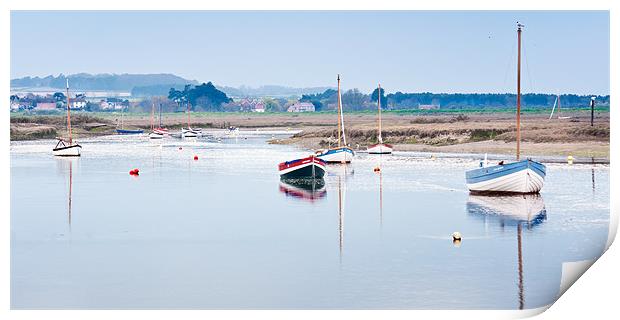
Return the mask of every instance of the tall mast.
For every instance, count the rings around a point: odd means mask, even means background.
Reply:
[[[520,145],[521,139],[520,124],[521,102],[521,36],[523,24],[517,23],[518,29],[517,28],[518,38],[518,52],[517,75],[517,121],[516,144],[516,160],[519,161],[520,159]]]
[[[161,111],[162,104],[160,102],[159,107],[159,128],[162,128],[162,124]]]
[[[69,139],[69,143],[72,143],[72,133],[70,117],[70,101],[69,90],[69,86],[68,77],[66,80],[66,88],[67,108],[67,124]]]
[[[380,82],[378,85],[378,131],[379,129],[378,137],[379,143],[383,143],[382,136],[382,131],[381,112],[381,91]]]
[[[558,107],[558,118],[560,118],[561,114],[561,106],[560,97],[559,93],[557,97]]]
[[[340,86],[340,77],[339,73],[337,78],[338,84],[338,86],[337,91],[338,89],[337,95],[338,93],[337,102],[338,122],[338,147],[341,147],[341,116],[340,118],[341,110],[341,105]]]
[[[151,126],[151,131],[155,130],[154,129],[154,102],[152,105],[151,120],[150,118]]]
[[[188,119],[188,129],[192,128],[191,127],[190,110],[190,103],[188,99],[187,103],[187,107]]]

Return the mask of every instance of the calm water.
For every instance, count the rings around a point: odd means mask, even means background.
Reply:
[[[11,143],[11,304],[14,309],[140,309],[144,308],[263,309],[430,309],[481,308],[504,309],[535,308],[553,302],[559,290],[562,262],[598,258],[607,241],[609,218],[609,166],[548,164],[547,181],[540,197],[493,198],[469,196],[464,184],[464,171],[477,165],[476,160],[455,158],[431,160],[428,155],[404,154],[378,157],[358,153],[352,166],[330,166],[324,183],[305,188],[280,183],[276,163],[309,153],[291,146],[268,145],[263,139],[185,142],[173,139],[155,142],[139,137],[105,137],[81,141],[84,156],[78,159],[59,159],[51,156],[52,141]],[[457,230],[464,235],[460,246],[453,245],[450,235]],[[140,168],[139,178],[127,174],[132,168]],[[381,175],[372,171],[381,162]]]

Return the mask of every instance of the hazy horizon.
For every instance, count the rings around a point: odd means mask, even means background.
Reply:
[[[540,93],[609,94],[609,11],[361,11],[284,11],[280,12],[222,11],[71,11],[11,11],[11,79],[16,78],[78,73],[139,74],[171,73],[189,80],[210,81],[219,86],[256,88],[271,85],[300,88],[336,86],[336,73],[341,73],[343,91],[356,88],[364,92],[372,91],[380,81],[387,92],[486,93],[514,93],[516,84],[516,20],[526,24],[523,35],[522,92]]]

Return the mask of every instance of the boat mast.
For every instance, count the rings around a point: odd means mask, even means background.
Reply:
[[[190,110],[190,103],[188,99],[187,103],[187,107],[188,119],[188,129],[192,128],[191,127]]]
[[[162,104],[160,102],[159,107],[159,128],[162,128],[162,124],[161,111]]]
[[[378,85],[378,128],[379,132],[378,133],[378,137],[379,143],[383,143],[382,136],[382,131],[381,112],[381,91],[380,82]]]
[[[337,79],[338,83],[338,87],[337,90],[338,90],[337,94],[338,94],[337,99],[337,103],[338,121],[338,147],[341,147],[341,116],[340,118],[341,110],[341,105],[340,86],[340,76],[339,73]]]
[[[558,93],[557,97],[558,107],[558,119],[560,118],[561,114],[561,107],[560,96]]]
[[[150,118],[151,126],[151,131],[155,130],[154,129],[154,102],[152,105],[151,120]]]
[[[72,141],[72,133],[70,117],[70,105],[69,86],[68,79],[67,77],[66,81],[67,109],[67,126],[69,138],[69,142],[71,145]]]
[[[518,38],[518,51],[517,74],[517,121],[516,144],[516,160],[519,161],[520,159],[520,143],[521,138],[520,125],[521,103],[521,43],[521,36],[523,24],[517,23],[518,29],[517,28]]]

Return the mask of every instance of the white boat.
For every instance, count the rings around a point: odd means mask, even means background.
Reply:
[[[154,117],[154,105],[153,103],[151,118],[151,133],[149,133],[149,138],[152,139],[162,139],[166,136],[168,135],[168,130],[164,128],[162,128],[161,108],[161,104],[160,103],[159,110],[159,127],[157,128],[154,127],[153,119]]]
[[[572,117],[568,116],[561,116],[561,107],[560,96],[559,93],[556,97],[549,119],[550,120],[552,119],[556,106],[558,111],[557,114],[557,119],[569,119]]]
[[[338,94],[337,98],[338,118],[338,126],[337,130],[338,138],[338,147],[332,148],[317,151],[316,156],[321,159],[328,163],[349,163],[352,161],[354,154],[353,150],[347,146],[345,130],[344,129],[344,120],[342,108],[342,103],[340,85],[340,77],[339,74],[337,79],[338,83]]]
[[[52,153],[55,156],[72,157],[81,155],[81,146],[75,142],[72,138],[71,122],[70,113],[70,104],[69,87],[68,78],[66,83],[67,115],[67,129],[68,139],[66,140],[58,137],[58,141],[55,147],[53,148]]]
[[[544,164],[528,159],[524,160],[520,160],[520,142],[521,138],[520,129],[521,99],[520,84],[521,46],[521,34],[523,25],[519,24],[517,30],[518,38],[517,86],[516,139],[516,162],[508,163],[501,161],[498,165],[488,166],[487,161],[481,162],[479,168],[472,170],[466,171],[466,185],[471,192],[484,193],[537,193],[542,189],[546,173],[546,168]]]
[[[393,145],[383,143],[382,134],[382,130],[381,107],[381,88],[379,83],[378,88],[378,143],[368,146],[367,151],[370,154],[391,154],[393,150]]]
[[[191,106],[189,100],[187,103],[188,127],[186,128],[182,128],[181,131],[181,137],[184,138],[193,138],[198,136],[202,134],[202,129],[198,128],[192,128],[191,125],[191,115],[190,117],[191,111]]]

